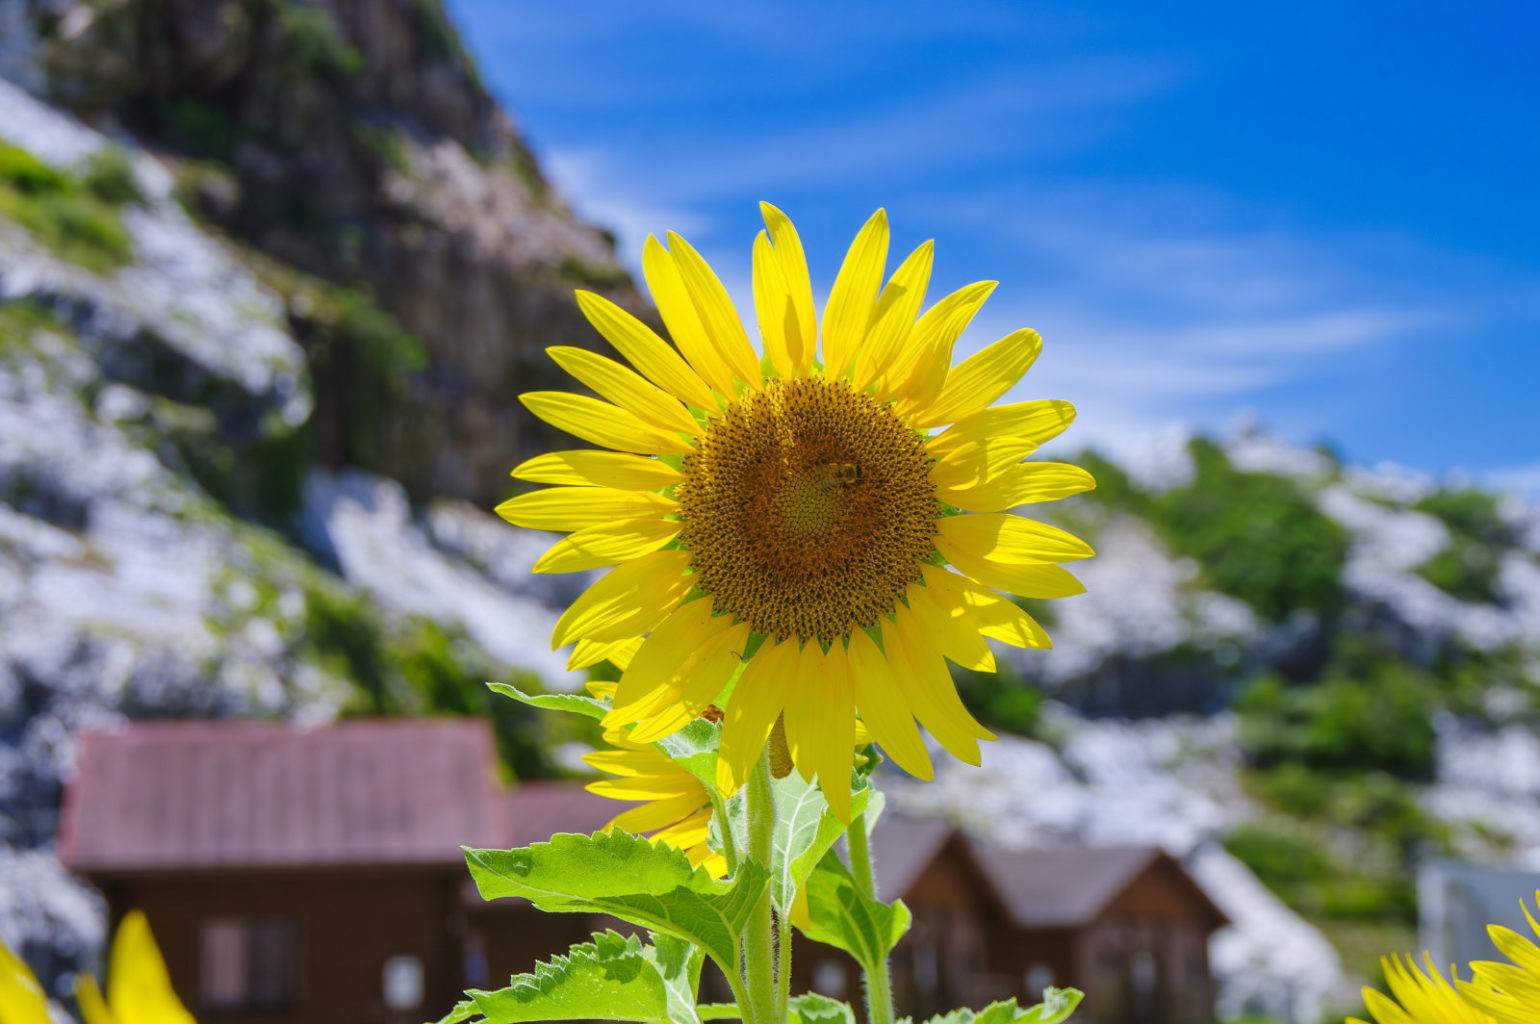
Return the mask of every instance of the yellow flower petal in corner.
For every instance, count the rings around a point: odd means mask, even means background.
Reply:
[[[761,379],[759,360],[747,336],[740,319],[725,288],[707,263],[687,241],[673,232],[667,232],[668,245],[687,291],[695,305],[702,324],[718,352],[741,380],[756,387]]]
[[[795,311],[795,332],[788,323],[786,334],[786,345],[797,373],[806,372],[816,355],[818,325],[805,254],[798,233],[789,218],[772,204],[761,202],[760,208],[781,280],[784,284]]]
[[[798,696],[788,702],[785,711],[785,725],[788,748],[800,774],[809,781],[815,775],[825,799],[838,818],[848,825],[851,814],[851,773],[854,744],[854,697],[842,646],[837,644],[827,656],[815,641],[810,641],[803,650],[797,673]]]
[[[908,343],[896,356],[894,368],[885,375],[881,393],[886,396],[908,398],[913,408],[923,408],[939,395],[948,376],[954,345],[999,282],[985,281],[971,284],[941,299],[925,313],[915,325]]]
[[[795,640],[779,643],[767,638],[738,681],[725,711],[717,767],[717,783],[724,796],[731,796],[746,780],[749,772],[757,761],[776,719],[785,708],[787,697],[785,684],[797,662],[799,646]]]
[[[921,429],[954,422],[984,409],[1004,394],[1018,382],[1040,353],[1042,340],[1035,330],[1022,329],[1003,338],[971,357],[949,372],[938,397],[926,407],[915,401],[902,405],[911,427]]]
[[[1075,421],[1076,411],[1072,403],[1060,400],[1041,400],[989,408],[958,420],[927,444],[933,455],[944,458],[970,444],[1006,438],[1024,445],[1023,453],[1027,454],[1058,435]]]
[[[621,364],[587,350],[571,346],[551,346],[545,352],[560,366],[575,378],[595,391],[598,395],[635,414],[643,421],[666,432],[694,435],[700,427],[680,401]]]
[[[1086,542],[1060,529],[1038,521],[1007,513],[980,513],[945,517],[938,522],[937,548],[944,542],[948,547],[988,561],[1007,564],[1054,564],[1091,557],[1095,552]]]
[[[662,517],[678,508],[676,501],[650,491],[633,491],[602,487],[550,487],[517,496],[498,505],[495,512],[514,525],[528,528],[559,531],[573,530],[625,520]]]
[[[139,911],[130,911],[119,925],[111,947],[107,983],[107,998],[114,1018],[123,1024],[196,1024],[173,990],[165,965],[144,914]]]
[[[734,394],[732,367],[720,353],[709,337],[672,255],[657,239],[649,235],[644,244],[643,272],[653,299],[673,341],[690,366],[719,394],[730,397]]]
[[[801,342],[797,313],[766,233],[762,231],[755,239],[752,260],[752,283],[756,314],[765,351],[777,376],[787,378],[794,376],[800,369]]]
[[[1019,647],[1048,649],[1052,647],[1051,640],[1039,624],[1013,601],[986,586],[938,567],[927,565],[922,570],[926,586],[942,599],[942,603],[966,609],[975,629],[982,635]],[[1023,567],[1037,569],[1043,567]]]
[[[927,780],[934,778],[934,769],[910,708],[899,685],[893,678],[893,670],[874,640],[863,630],[852,634],[846,654],[847,669],[851,679],[857,706],[876,743],[905,771],[915,777]]]
[[[1086,492],[1095,488],[1096,482],[1093,476],[1085,470],[1068,463],[1016,463],[994,478],[973,487],[961,489],[938,487],[937,496],[943,501],[964,510],[978,512],[998,512],[1024,504],[1054,500]]]
[[[643,641],[641,635],[617,640],[602,642],[580,640],[575,644],[567,665],[568,670],[575,671],[591,667],[607,659],[623,670],[629,663],[632,657]],[[610,682],[608,692],[602,695],[608,696],[613,693],[614,683]]]
[[[833,379],[845,372],[865,338],[875,313],[876,300],[881,287],[888,246],[889,234],[885,210],[879,208],[857,234],[838,273],[824,314],[823,329],[823,350],[827,373]]]
[[[626,490],[659,490],[685,478],[680,471],[659,460],[618,452],[587,450],[571,450],[544,454],[527,460],[512,471],[512,477],[532,482],[578,486],[598,486]]]
[[[934,241],[927,241],[920,246],[900,265],[878,297],[871,328],[856,354],[854,384],[858,389],[863,389],[893,368],[895,358],[907,345],[929,282],[933,261]]]
[[[641,454],[685,454],[695,450],[689,442],[646,423],[629,411],[595,398],[563,392],[529,392],[520,395],[519,400],[539,418],[572,435],[610,449]]]
[[[607,299],[590,292],[579,290],[576,294],[579,305],[586,318],[615,348],[622,356],[647,378],[689,405],[705,410],[714,410],[716,405],[710,387],[669,344],[639,320]]]
[[[76,975],[74,989],[77,1002],[84,1024],[117,1024],[94,978],[89,973],[81,972]],[[0,1014],[0,1020],[7,1024],[21,1024],[13,1021],[8,1013]],[[9,1010],[9,1002],[0,993],[0,1007]]]
[[[668,544],[680,531],[682,523],[655,518],[606,523],[581,529],[560,540],[534,563],[532,571],[538,573],[565,573],[612,566],[645,555]]]
[[[35,977],[25,963],[0,944],[0,1020],[5,1024],[51,1024],[46,995]],[[111,1024],[110,1017],[104,1024]],[[87,1024],[99,1024],[89,1020]]]
[[[690,564],[690,554],[684,551],[662,550],[618,566],[580,595],[559,619],[553,631],[553,651],[579,638],[600,641],[618,640],[644,634],[666,618],[695,585],[685,573]]]

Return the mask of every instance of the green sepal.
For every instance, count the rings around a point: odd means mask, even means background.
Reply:
[[[498,682],[486,682],[487,688],[530,706],[543,709],[565,711],[580,714],[593,719],[602,719],[609,709],[605,703],[586,695],[565,693],[530,695],[509,684]]]
[[[692,868],[682,851],[616,829],[608,833],[554,835],[550,841],[511,851],[464,849],[469,870],[483,898],[523,897],[546,912],[606,913],[697,945],[726,970],[739,970],[739,941],[752,909],[767,885],[767,869],[757,864],[741,864],[735,878],[718,881],[703,869]]]
[[[479,1013],[477,1024],[513,1024],[542,1020],[593,1020],[666,1021],[670,1024],[700,1024],[693,1007],[693,989],[686,990],[692,977],[697,979],[701,955],[681,940],[665,937],[668,946],[645,946],[637,935],[626,936],[611,931],[595,934],[593,942],[573,945],[567,954],[536,964],[533,973],[514,975],[509,986],[493,992],[470,990],[471,1004],[461,1003],[442,1024],[454,1024]]]
[[[1044,990],[1042,1003],[1024,1009],[1019,1007],[1015,999],[994,1002],[978,1013],[968,1009],[960,1009],[930,1018],[925,1024],[1060,1024],[1070,1016],[1083,998],[1083,993],[1076,989],[1050,987]]]
[[[855,1024],[853,1009],[849,1004],[817,993],[807,993],[789,999],[787,1004],[788,1014],[788,1024]]]
[[[844,832],[846,828],[829,807],[820,789],[802,780],[797,772],[772,782],[775,799],[776,819],[772,842],[770,871],[772,897],[778,908],[789,911],[798,892],[819,862]],[[874,790],[865,787],[852,793],[851,806],[852,816],[864,814]]]
[[[809,938],[846,950],[871,974],[907,931],[911,918],[910,912],[901,900],[890,904],[869,897],[857,886],[848,869],[831,848],[818,863],[806,882],[807,918],[798,925]]]

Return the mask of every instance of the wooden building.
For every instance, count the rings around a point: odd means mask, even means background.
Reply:
[[[202,1024],[410,1024],[445,1011],[465,987],[494,986],[615,921],[578,915],[545,915],[517,900],[481,901],[464,868],[460,845],[510,848],[543,840],[557,831],[596,831],[623,806],[569,783],[529,783],[508,791],[498,786],[491,734],[481,721],[395,719],[304,729],[280,723],[210,722],[143,723],[82,737],[75,781],[67,792],[60,838],[61,859],[104,891],[113,921],[136,906],[145,911],[161,945],[174,983]],[[1178,863],[1154,847],[999,852],[970,842],[943,822],[903,820],[889,814],[872,837],[882,898],[904,898],[914,923],[895,953],[892,970],[900,1012],[916,1016],[1013,996],[1032,1002],[1046,984],[1079,986],[1089,994],[1076,1019],[1102,1024],[1208,1024],[1214,1018],[1206,939],[1225,919]],[[860,977],[843,953],[798,940],[792,986],[858,1001]]]

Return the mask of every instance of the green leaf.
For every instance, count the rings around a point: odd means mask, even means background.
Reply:
[[[808,920],[800,926],[809,938],[846,950],[868,971],[874,970],[908,929],[911,914],[901,900],[890,904],[871,898],[859,889],[846,866],[832,848],[822,858],[806,882]]]
[[[638,936],[623,936],[613,931],[596,934],[593,942],[574,945],[568,954],[537,964],[533,973],[513,976],[508,987],[494,992],[468,991],[485,1024],[518,1024],[525,1021],[591,1019],[642,1021],[668,1021],[672,1024],[697,1024],[692,998],[681,1003],[674,995],[660,965],[659,950],[643,944]]]
[[[702,1021],[730,1019],[741,1020],[742,1014],[737,1005],[732,1003],[708,1003],[697,1006],[698,1015]]]
[[[509,684],[498,682],[489,682],[485,685],[495,692],[508,696],[527,705],[542,709],[572,712],[596,719],[601,719],[610,710],[604,703],[594,698],[579,694],[550,694],[530,695]]]
[[[804,781],[794,772],[773,783],[776,811],[770,866],[772,895],[777,907],[790,908],[798,890],[821,859],[845,830],[845,826],[830,810],[819,788]],[[864,814],[873,791],[866,787],[852,796],[852,814]]]
[[[1050,987],[1044,991],[1042,1003],[1025,1009],[1019,1008],[1015,999],[994,1002],[978,1013],[968,1009],[960,1009],[930,1018],[925,1024],[1060,1024],[1070,1016],[1083,998],[1083,992],[1070,988],[1060,989]]]
[[[688,941],[666,933],[649,932],[653,944],[643,948],[643,954],[656,969],[665,986],[667,997],[667,1014],[671,1021],[699,1021],[695,1006],[704,956],[702,950]]]
[[[732,880],[716,881],[705,870],[692,868],[682,851],[617,830],[585,836],[559,833],[548,842],[510,851],[465,849],[468,866],[483,898],[523,897],[547,912],[605,913],[695,943],[727,971],[739,969],[739,938],[752,909],[767,884],[768,872],[760,865],[744,864]]]
[[[709,790],[716,790],[716,763],[720,737],[720,725],[701,718],[695,718],[683,728],[658,741],[658,745],[676,764],[701,780]]]
[[[435,1023],[437,1024],[457,1024],[479,1014],[474,1000],[465,1000],[457,1003],[453,1009],[445,1016]]]
[[[788,1024],[855,1024],[853,1011],[849,1004],[817,993],[807,993],[791,998],[788,1002]]]

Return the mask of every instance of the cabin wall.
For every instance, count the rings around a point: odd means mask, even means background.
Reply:
[[[379,871],[357,869],[344,872],[183,872],[172,876],[114,880],[104,885],[114,924],[130,909],[143,910],[164,956],[175,989],[201,1024],[411,1024],[443,1015],[460,995],[459,939],[452,933],[461,920],[457,907],[459,876],[442,869]],[[212,1007],[204,996],[202,940],[211,921],[287,922],[295,939],[293,1000],[284,1008],[234,1010]],[[422,966],[422,1003],[414,1010],[387,1011],[382,980],[387,957],[417,957]]]

